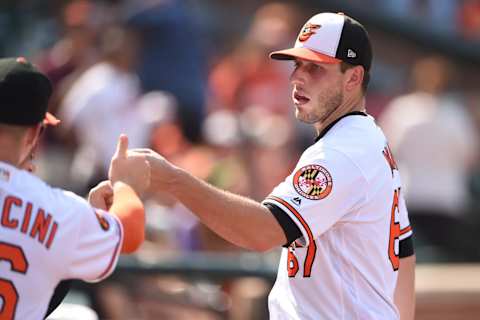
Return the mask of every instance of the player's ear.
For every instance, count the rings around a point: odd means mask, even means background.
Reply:
[[[362,66],[356,66],[346,70],[345,74],[346,84],[345,82],[345,87],[347,91],[351,91],[360,86],[361,88],[364,77],[364,70]]]

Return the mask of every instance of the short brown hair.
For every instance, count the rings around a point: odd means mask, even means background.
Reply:
[[[366,93],[368,86],[370,78],[370,76],[369,71],[368,71],[364,69],[364,75],[362,83],[362,90],[364,94]],[[342,61],[340,65],[340,69],[342,73],[344,73],[349,69],[350,69],[357,66]]]
[[[0,134],[6,134],[18,139],[20,138],[26,133],[27,129],[31,128],[33,126],[23,126],[6,124],[0,123]]]

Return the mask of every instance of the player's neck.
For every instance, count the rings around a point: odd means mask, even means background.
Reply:
[[[353,97],[345,99],[341,105],[330,114],[327,118],[322,121],[315,123],[314,126],[318,134],[324,130],[328,126],[339,118],[348,113],[357,111],[364,112],[366,111],[365,104],[365,99],[363,95],[359,97]]]
[[[17,167],[19,161],[20,155],[19,157],[20,151],[19,153],[18,143],[16,144],[12,144],[8,139],[4,139],[0,136],[0,161],[11,165]]]

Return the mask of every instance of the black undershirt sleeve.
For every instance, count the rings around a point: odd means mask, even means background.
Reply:
[[[51,298],[48,309],[45,315],[45,318],[49,316],[61,303],[69,291],[73,280],[64,280],[59,283],[55,289],[53,296]]]
[[[290,217],[290,216],[277,206],[269,203],[266,204],[264,204],[270,211],[276,219],[279,224],[282,228],[284,232],[287,239],[287,243],[283,246],[287,247],[296,240],[303,236],[300,229]]]
[[[414,248],[413,235],[409,237],[400,241],[399,252],[399,257],[401,258],[405,258],[414,255]]]

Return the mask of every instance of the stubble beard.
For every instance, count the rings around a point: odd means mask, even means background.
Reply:
[[[341,104],[343,100],[343,93],[341,90],[340,86],[336,86],[336,92],[328,91],[321,95],[317,99],[316,104],[312,110],[308,112],[296,110],[296,118],[300,121],[308,124],[323,123]]]

